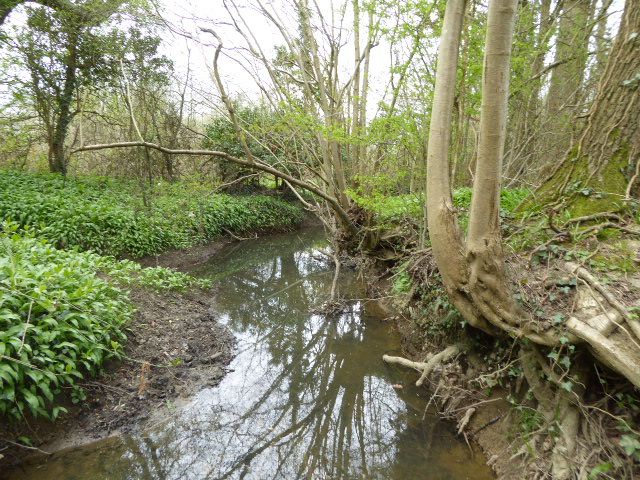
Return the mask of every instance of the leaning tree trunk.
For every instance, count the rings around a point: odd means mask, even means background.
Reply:
[[[637,0],[627,0],[619,31],[612,48],[607,65],[602,76],[597,94],[583,130],[576,144],[540,189],[537,203],[557,202],[559,207],[566,207],[572,215],[579,216],[623,209],[633,198],[638,199],[640,190],[640,4]]]
[[[500,176],[506,124],[510,58],[517,0],[493,0],[489,7],[485,55],[478,155],[469,224],[469,235],[465,246],[454,212],[449,179],[448,154],[457,60],[464,6],[464,0],[448,1],[439,53],[427,158],[427,223],[434,256],[451,300],[471,324],[490,333],[502,329],[515,333],[516,328],[508,323],[515,323],[517,307],[505,281],[499,223]]]

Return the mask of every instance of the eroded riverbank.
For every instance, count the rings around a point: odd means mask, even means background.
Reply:
[[[219,386],[194,389],[195,396],[182,403],[165,402],[141,427],[111,439],[60,452],[22,465],[6,477],[20,479],[59,478],[131,479],[180,478],[376,478],[479,479],[492,478],[482,455],[470,452],[468,446],[455,435],[452,426],[437,419],[427,408],[426,393],[413,389],[413,374],[386,365],[380,360],[383,353],[400,353],[400,337],[393,325],[378,316],[376,307],[361,300],[364,284],[348,271],[340,281],[340,295],[345,299],[343,311],[330,315],[317,314],[331,287],[332,270],[318,250],[325,247],[321,232],[310,231],[276,236],[234,244],[220,250],[211,262],[201,265],[195,273],[215,280],[213,316],[237,337],[236,354]],[[193,363],[197,358],[187,359],[181,351],[175,358]],[[179,327],[166,332],[173,337],[182,333]]]

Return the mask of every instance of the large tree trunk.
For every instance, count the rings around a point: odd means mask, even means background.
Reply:
[[[565,154],[570,144],[575,114],[580,112],[579,105],[582,99],[582,87],[588,56],[589,31],[588,27],[591,7],[591,0],[564,0],[560,18],[554,60],[555,67],[552,71],[547,101],[547,149],[545,157],[549,159],[560,158]]]
[[[49,165],[51,173],[60,173],[66,176],[67,170],[67,153],[65,147],[65,143],[70,124],[74,116],[72,109],[72,104],[77,86],[78,50],[79,33],[76,26],[72,25],[67,33],[68,37],[67,54],[65,62],[65,71],[64,82],[61,91],[56,97],[56,103],[55,108],[57,116],[52,132],[52,136],[49,140],[50,149],[49,154]]]
[[[620,28],[609,56],[609,61],[603,73],[598,92],[579,139],[568,155],[542,186],[537,202],[548,203],[556,201],[576,216],[623,209],[630,199],[639,197],[640,113],[640,38],[640,1],[627,0]]]

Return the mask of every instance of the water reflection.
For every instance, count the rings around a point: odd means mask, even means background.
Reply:
[[[413,376],[384,365],[380,355],[398,349],[399,339],[391,326],[367,315],[366,305],[357,300],[361,285],[347,274],[340,285],[342,295],[352,299],[338,315],[326,316],[311,313],[328,295],[332,276],[317,249],[322,246],[321,235],[310,233],[303,236],[289,235],[242,243],[226,251],[197,273],[217,280],[216,310],[238,338],[238,353],[220,387],[204,390],[167,422],[142,435],[129,436],[61,454],[15,478],[106,479],[286,479],[303,478],[326,479],[479,479],[492,478],[481,457],[472,455],[467,446],[456,439],[448,426],[429,416],[422,420],[425,403],[410,387],[397,392],[391,385],[400,382],[408,386]]]

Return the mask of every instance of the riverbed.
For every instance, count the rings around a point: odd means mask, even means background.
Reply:
[[[364,299],[364,280],[354,272],[344,271],[339,280],[340,309],[329,314],[322,308],[330,294],[333,271],[325,253],[328,249],[321,231],[312,230],[272,236],[229,245],[191,273],[214,280],[214,316],[236,336],[235,356],[220,384],[194,393],[189,400],[165,406],[168,413],[154,417],[132,433],[114,437],[25,463],[10,473],[11,479],[107,479],[111,480],[138,479],[378,479],[481,480],[494,478],[482,455],[456,435],[452,426],[427,409],[428,391],[413,388],[417,374],[386,365],[381,359],[383,354],[400,354],[400,338],[392,322],[385,321],[375,303]]]

